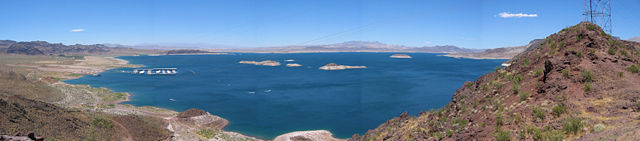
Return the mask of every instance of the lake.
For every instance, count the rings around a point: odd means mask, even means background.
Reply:
[[[466,81],[474,81],[480,76],[493,70],[505,60],[460,59],[425,53],[408,53],[413,59],[400,59],[388,58],[393,53],[318,53],[272,54],[239,53],[228,55],[182,55],[160,56],[124,56],[119,58],[130,61],[131,64],[143,64],[144,68],[173,67],[178,68],[178,74],[169,76],[151,75],[137,75],[121,71],[132,71],[134,68],[119,68],[103,72],[101,77],[87,76],[77,79],[64,81],[71,84],[88,84],[94,87],[105,87],[117,92],[128,92],[132,94],[131,101],[124,103],[139,106],[154,106],[179,111],[195,108],[204,110],[227,119],[231,123],[224,129],[260,138],[269,139],[291,131],[324,129],[331,131],[337,138],[347,138],[355,134],[361,134],[406,111],[411,115],[416,115],[421,111],[440,108],[449,102],[453,94]],[[367,69],[355,69],[332,71],[325,71],[317,68],[329,63],[358,66],[363,65]],[[260,66],[237,63],[242,60],[255,61],[272,60],[281,62],[282,66]],[[286,67],[285,63],[299,63],[303,67]],[[283,61],[289,59],[296,60],[292,62]]]

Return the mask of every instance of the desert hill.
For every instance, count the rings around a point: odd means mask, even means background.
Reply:
[[[640,59],[640,43],[618,40],[607,34],[595,24],[583,22],[547,37],[538,47],[529,49],[513,58],[511,67],[497,68],[495,72],[483,75],[474,82],[468,82],[455,92],[450,103],[440,109],[421,113],[416,118],[405,113],[398,117],[394,118],[361,136],[355,135],[349,140],[564,140],[631,140],[640,138],[640,112],[640,78],[638,67]]]

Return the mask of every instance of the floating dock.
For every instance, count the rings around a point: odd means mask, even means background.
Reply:
[[[177,68],[153,68],[151,69],[134,69],[132,73],[135,74],[139,74],[156,75],[173,75],[177,74]]]

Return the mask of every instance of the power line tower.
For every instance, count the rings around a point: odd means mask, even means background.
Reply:
[[[584,20],[582,21],[588,21],[597,25],[601,26],[604,31],[610,33],[612,32],[611,10],[610,4],[611,0],[584,0],[583,15],[582,13]]]

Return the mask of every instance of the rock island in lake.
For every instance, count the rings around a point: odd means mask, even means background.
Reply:
[[[366,66],[351,66],[343,65],[339,65],[335,63],[330,63],[326,65],[319,68],[319,69],[326,70],[338,70],[351,69],[355,69],[366,68]]]
[[[259,62],[255,61],[241,61],[238,63],[243,64],[251,64],[256,65],[271,66],[280,66],[281,64],[279,62],[270,60],[266,60],[264,61]]]
[[[289,63],[285,65],[288,67],[298,67],[302,66],[302,65],[295,63]]]
[[[412,57],[406,54],[394,54],[389,57],[391,58],[412,58]]]

